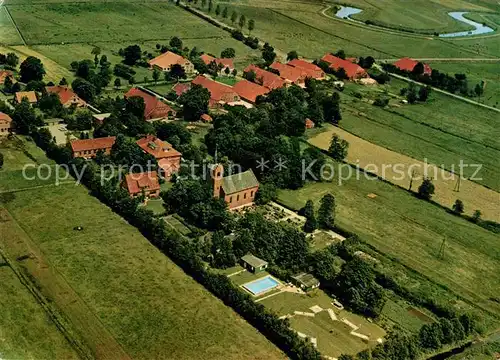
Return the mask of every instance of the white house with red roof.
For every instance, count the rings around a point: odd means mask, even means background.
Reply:
[[[168,51],[150,60],[149,64],[151,68],[155,68],[165,72],[170,71],[172,66],[176,64],[181,66],[187,74],[194,73],[195,69],[193,64],[187,59],[177,54],[170,51]]]

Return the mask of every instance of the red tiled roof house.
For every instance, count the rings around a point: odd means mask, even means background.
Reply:
[[[16,81],[13,75],[13,72],[9,70],[0,70],[0,85],[4,85],[6,79],[9,78],[11,79],[12,83],[15,83]]]
[[[149,61],[150,68],[155,68],[165,72],[170,71],[171,67],[176,64],[182,66],[185,72],[189,74],[195,72],[194,65],[190,61],[179,55],[169,51],[168,51],[160,55]]]
[[[352,80],[369,77],[365,69],[358,65],[349,61],[342,59],[331,54],[325,54],[320,60],[324,61],[329,64],[329,68],[335,71],[339,71],[340,69],[344,69],[348,79]]]
[[[309,77],[317,80],[321,80],[325,78],[325,73],[320,67],[316,65],[301,59],[294,59],[286,63],[290,66],[300,69],[303,73],[304,78]]]
[[[175,117],[176,111],[172,109],[169,105],[163,102],[155,96],[139,88],[134,87],[125,94],[125,98],[136,97],[141,97],[144,101],[145,107],[144,114],[144,118],[147,120],[168,119],[167,118]]]
[[[399,69],[403,71],[405,71],[412,72],[415,67],[419,62],[419,61],[411,59],[412,58],[405,57],[395,62],[394,65],[395,66]],[[428,64],[424,63],[424,70],[423,74],[426,75],[431,75],[432,71],[431,67]]]
[[[285,86],[285,80],[279,76],[271,72],[262,69],[254,65],[249,65],[244,69],[244,73],[248,73],[252,71],[256,74],[255,83],[259,84],[271,90],[273,90]]]
[[[48,93],[58,94],[61,104],[66,108],[76,104],[76,107],[83,107],[88,106],[86,102],[75,94],[68,86],[62,86],[48,86],[45,88]]]
[[[210,93],[209,107],[214,108],[221,107],[223,104],[236,102],[240,101],[240,97],[234,90],[231,86],[217,82],[206,77],[202,75],[198,75],[192,82],[192,84],[200,85],[208,90]]]
[[[5,136],[12,132],[12,120],[10,116],[9,115],[2,112],[0,112],[0,136]]]
[[[240,97],[245,100],[251,103],[255,103],[258,96],[267,94],[270,90],[260,85],[254,83],[247,80],[241,80],[232,87]]]
[[[166,178],[170,178],[171,175],[179,171],[182,154],[174,148],[170,143],[163,141],[152,135],[139,139],[136,143],[144,152],[153,155],[157,160],[160,174]]]
[[[15,101],[16,103],[20,103],[24,97],[25,98],[26,98],[30,104],[34,104],[38,102],[36,94],[34,91],[29,91],[25,92],[21,91],[22,92],[16,92],[15,95]]]
[[[81,157],[87,159],[96,157],[98,151],[103,151],[106,155],[110,155],[111,149],[115,142],[116,137],[112,136],[113,137],[107,137],[91,139],[75,140],[71,141],[71,145],[73,157]]]
[[[228,68],[231,72],[235,69],[234,65],[233,60],[229,58],[216,58],[210,55],[206,54],[202,54],[200,57],[203,62],[207,65],[208,65],[214,61],[217,65],[221,65],[221,69],[220,71],[221,73],[225,73],[225,69]]]
[[[253,204],[257,192],[260,184],[251,169],[240,173],[224,177],[223,175],[224,169],[221,163],[210,167],[211,180],[213,187],[213,196],[216,198],[220,198],[224,199],[230,210],[239,208]]]
[[[271,68],[278,71],[280,76],[284,79],[289,83],[292,83],[300,86],[304,85],[306,76],[305,72],[299,68],[278,62],[273,62],[270,67]]]
[[[122,187],[126,189],[131,197],[136,197],[142,195],[147,199],[150,198],[155,198],[159,197],[160,193],[160,186],[157,173],[155,172],[144,172],[140,173],[130,173],[126,175],[125,179],[122,184]]]

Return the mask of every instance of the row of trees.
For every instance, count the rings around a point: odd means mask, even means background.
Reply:
[[[255,22],[252,18],[247,21],[245,14],[238,15],[236,11],[232,10],[230,17],[229,16],[229,10],[226,5],[223,9],[220,4],[217,4],[214,11],[214,6],[212,0],[208,0],[208,5],[207,9],[208,13],[214,12],[217,17],[221,15],[223,19],[226,19],[229,17],[233,27],[237,23],[241,31],[246,25],[250,35],[250,33],[255,29]],[[201,8],[204,9],[207,5],[207,0],[201,0],[200,3]],[[198,4],[198,0],[191,0],[190,2],[194,2],[194,4]]]

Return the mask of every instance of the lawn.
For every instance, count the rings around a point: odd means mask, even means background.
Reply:
[[[5,264],[0,256],[0,300],[0,332],[1,336],[0,345],[0,357],[7,359],[79,359],[77,355],[49,317],[30,292],[20,281],[10,267]]]
[[[386,319],[398,325],[402,328],[413,333],[417,333],[422,326],[428,322],[422,320],[418,317],[411,314],[408,309],[410,305],[401,300],[395,301],[392,299],[387,299],[386,303],[382,311],[381,315],[382,319]]]
[[[187,235],[192,232],[189,228],[178,219],[172,215],[166,216],[168,217],[163,218],[166,223],[177,231],[181,234],[183,235]]]
[[[454,164],[457,173],[460,160],[465,164],[482,164],[480,183],[495,190],[500,190],[500,173],[498,169],[498,160],[500,156],[500,131],[496,123],[498,113],[475,106],[436,92],[432,93],[428,101],[424,104],[402,106],[398,105],[382,108],[371,105],[352,96],[351,90],[367,89],[363,97],[370,99],[381,96],[380,89],[376,88],[370,90],[350,83],[341,96],[345,115],[339,126],[364,139],[381,146],[419,160],[427,158],[428,162],[441,165],[448,169]],[[399,89],[408,86],[406,83],[393,79],[387,88],[389,92],[399,94]],[[466,167],[463,174],[470,177],[476,169],[472,167]]]
[[[294,313],[294,311],[311,312],[310,307],[316,305],[326,309],[333,309],[337,317],[338,321],[333,321],[325,310],[318,313],[313,317],[299,315],[295,315],[289,319],[293,329],[306,335],[317,339],[318,350],[325,355],[333,357],[338,357],[342,354],[354,354],[365,349],[369,346],[376,346],[378,338],[383,338],[385,331],[377,325],[360,316],[356,315],[344,310],[339,310],[333,307],[331,298],[327,296],[324,292],[318,289],[311,292],[305,295],[287,292],[282,292],[266,299],[260,301],[260,303],[272,309],[280,316]],[[364,341],[350,334],[352,329],[340,320],[346,319],[360,328],[356,332],[369,336],[368,344]]]
[[[438,284],[452,291],[455,295],[495,314],[500,314],[500,306],[489,298],[495,297],[500,284],[499,274],[500,244],[496,235],[465,220],[447,213],[443,209],[418,199],[405,191],[381,181],[368,179],[361,175],[357,180],[354,175],[339,186],[336,181],[311,183],[296,191],[286,190],[279,191],[279,201],[296,210],[300,209],[308,199],[312,199],[318,207],[318,200],[326,193],[332,193],[336,198],[336,222],[338,226],[355,233],[364,241],[395,262],[400,263],[422,274]],[[439,248],[445,240],[445,259],[438,258]],[[369,198],[368,194],[377,194],[376,198]]]
[[[22,44],[22,40],[19,35],[14,26],[6,8],[7,7],[0,7],[0,44],[18,45]]]
[[[202,357],[208,359],[266,359],[283,358],[282,354],[256,330],[188,276],[177,266],[148,242],[138,231],[89,194],[83,186],[46,187],[13,193],[2,205],[5,213],[0,224],[2,246],[13,258],[30,252],[34,257],[25,261],[25,267],[33,280],[74,326],[76,337],[81,337],[91,349],[108,353],[110,359],[126,358],[189,359]],[[5,328],[11,339],[17,329]],[[84,230],[74,231],[75,226],[81,226]],[[24,316],[15,312],[11,303],[14,316]],[[44,352],[45,344],[38,350]]]

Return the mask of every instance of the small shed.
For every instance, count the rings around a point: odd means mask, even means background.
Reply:
[[[317,279],[312,275],[308,273],[302,273],[292,277],[292,283],[298,287],[299,287],[306,292],[319,287],[320,283],[318,279]]]
[[[241,265],[246,269],[254,273],[258,273],[263,271],[267,268],[268,264],[269,263],[251,254],[247,254],[241,258]]]
[[[211,116],[205,113],[200,116],[201,121],[208,123],[212,122],[213,120]]]

